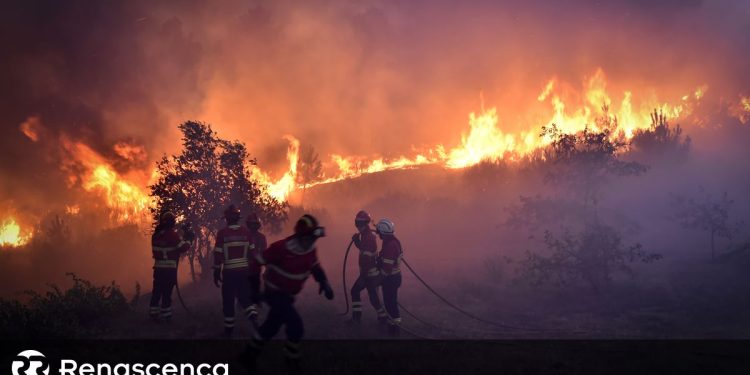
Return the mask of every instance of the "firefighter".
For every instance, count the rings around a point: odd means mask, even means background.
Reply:
[[[387,322],[387,316],[386,311],[381,304],[377,289],[380,279],[380,274],[376,260],[377,247],[376,238],[370,227],[371,217],[366,211],[359,211],[355,218],[355,226],[358,230],[358,233],[354,234],[352,238],[353,243],[360,251],[358,260],[359,266],[359,276],[355,282],[351,290],[352,306],[352,320],[357,323],[361,321],[362,311],[361,291],[366,288],[369,297],[369,301],[377,313],[378,320],[381,322]]]
[[[176,216],[171,212],[166,210],[161,216],[152,236],[152,254],[154,261],[153,288],[150,303],[149,316],[156,321],[169,321],[172,315],[171,302],[172,291],[177,282],[177,267],[180,255],[188,251],[194,238],[194,233],[186,230],[182,237],[176,229]]]
[[[403,251],[400,242],[394,235],[394,223],[387,219],[381,219],[376,226],[376,231],[382,241],[382,248],[379,255],[380,272],[383,276],[382,283],[383,300],[388,316],[388,332],[395,337],[399,335],[401,319],[398,307],[398,289],[401,285],[402,279],[399,266]]]
[[[272,244],[258,257],[259,262],[265,266],[264,276],[264,300],[270,307],[267,318],[255,333],[243,357],[243,362],[252,369],[263,345],[273,337],[284,325],[287,339],[284,345],[284,355],[289,366],[293,371],[299,364],[299,345],[304,333],[303,321],[294,305],[295,296],[300,292],[306,279],[311,275],[319,284],[319,294],[324,294],[328,300],[334,299],[334,293],[318,260],[315,241],[325,235],[324,229],[313,216],[305,214],[296,222],[293,235]]]
[[[257,316],[261,301],[260,284],[261,266],[257,259],[257,255],[263,253],[267,247],[267,243],[265,235],[259,231],[262,224],[256,213],[250,213],[246,219],[246,224],[251,234],[251,242],[252,254],[249,255],[249,281],[251,308],[251,315],[254,320]]]
[[[254,244],[251,240],[252,236],[250,230],[240,225],[240,210],[234,205],[229,205],[223,214],[228,226],[218,231],[216,237],[216,243],[214,249],[214,271],[213,276],[215,285],[221,288],[223,305],[224,331],[226,336],[231,336],[235,325],[235,301],[238,301],[248,319],[254,319],[257,313],[251,303],[250,292],[250,267],[249,256],[254,250]]]

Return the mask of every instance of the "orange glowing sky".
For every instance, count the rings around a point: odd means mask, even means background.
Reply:
[[[157,3],[141,1],[15,4],[2,14],[4,52],[11,57],[2,63],[4,136],[0,175],[0,221],[15,211],[14,220],[29,229],[42,213],[74,207],[84,211],[92,196],[117,221],[133,219],[150,204],[145,194],[157,158],[179,150],[178,123],[190,119],[210,122],[223,138],[243,140],[260,164],[255,176],[266,181],[271,192],[281,200],[295,189],[292,183],[298,148],[312,146],[320,153],[327,182],[370,172],[430,163],[458,169],[486,159],[501,159],[507,152],[526,153],[545,143],[537,137],[539,126],[555,123],[571,133],[591,124],[606,103],[626,134],[649,125],[648,113],[657,107],[688,127],[713,125],[690,118],[701,108],[721,108],[743,123],[750,119],[750,79],[745,72],[750,46],[750,5],[741,1],[688,1],[657,2],[517,1],[422,2],[374,1],[302,3],[219,1],[210,3]]]

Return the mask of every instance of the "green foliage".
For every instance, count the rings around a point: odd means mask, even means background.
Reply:
[[[108,317],[130,310],[130,305],[118,286],[113,283],[107,286],[95,286],[91,282],[79,278],[74,274],[68,273],[73,282],[73,286],[64,291],[55,285],[50,285],[50,290],[42,294],[31,291],[24,292],[29,298],[25,304],[15,300],[0,299],[0,333],[1,337],[32,338],[68,338],[89,336],[95,332],[98,323]]]

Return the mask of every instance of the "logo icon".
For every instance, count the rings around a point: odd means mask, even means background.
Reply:
[[[49,375],[49,362],[43,354],[34,350],[25,350],[18,354],[12,363],[12,375]]]

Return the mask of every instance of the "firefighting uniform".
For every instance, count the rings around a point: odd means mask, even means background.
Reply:
[[[393,325],[399,325],[401,321],[398,305],[398,288],[401,286],[402,278],[400,270],[400,263],[403,253],[400,241],[392,235],[387,236],[383,236],[382,248],[380,254],[380,271],[383,275],[382,285],[384,306],[390,318],[389,323]]]
[[[222,274],[223,282],[221,287],[222,293],[224,324],[225,329],[230,330],[234,328],[235,322],[235,300],[237,300],[244,311],[245,316],[249,318],[255,314],[255,307],[251,305],[250,284],[250,270],[251,266],[250,257],[255,249],[255,244],[251,241],[252,235],[247,228],[239,225],[230,225],[217,233],[214,251],[214,269],[223,269]],[[258,267],[253,259],[253,267]]]
[[[370,303],[377,312],[379,320],[387,317],[386,311],[381,304],[377,288],[380,282],[380,272],[377,265],[377,247],[375,235],[368,229],[364,233],[360,233],[359,241],[355,241],[355,245],[360,251],[358,262],[360,273],[351,290],[352,306],[352,310],[355,315],[361,315],[362,310],[361,291],[366,288],[368,294]]]
[[[266,320],[259,328],[251,345],[260,346],[264,342],[270,340],[280,329],[283,324],[286,328],[285,332],[288,340],[284,348],[286,356],[291,358],[299,354],[299,343],[304,333],[303,322],[294,305],[295,296],[300,292],[306,279],[312,274],[314,279],[320,283],[328,282],[326,276],[318,260],[316,246],[306,249],[300,246],[294,235],[273,243],[259,256],[259,260],[266,268],[264,274],[264,300],[270,307]]]
[[[177,282],[177,267],[180,255],[190,249],[190,242],[183,240],[175,228],[171,228],[155,232],[152,236],[152,255],[154,259],[153,289],[150,304],[149,314],[153,317],[159,316],[164,319],[168,319],[172,316],[171,301],[172,291]]]
[[[249,267],[249,276],[250,300],[252,305],[259,306],[261,302],[261,293],[260,289],[261,281],[261,266],[256,255],[263,253],[267,247],[267,241],[265,235],[257,231],[251,231],[251,246],[253,250],[248,259]]]

